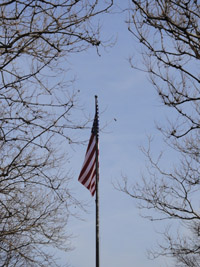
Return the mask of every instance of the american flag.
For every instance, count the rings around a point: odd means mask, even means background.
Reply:
[[[99,153],[99,147],[97,152],[96,145],[98,148],[98,130],[99,126],[98,117],[98,108],[96,104],[96,112],[94,120],[90,138],[86,153],[84,162],[79,176],[78,181],[84,185],[91,193],[92,196],[94,196],[96,189],[96,167],[100,164],[96,161],[98,160],[97,153]]]

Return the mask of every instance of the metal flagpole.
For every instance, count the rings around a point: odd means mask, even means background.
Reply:
[[[98,161],[99,155],[98,143],[99,139],[98,132],[98,100],[96,94],[95,97],[95,103],[96,117],[95,119],[97,120],[96,123],[97,127],[96,132],[96,267],[100,267],[99,242],[99,159]]]

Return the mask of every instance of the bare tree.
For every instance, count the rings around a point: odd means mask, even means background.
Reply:
[[[169,219],[174,222],[172,226],[176,225],[185,231],[177,234],[166,230],[164,234],[164,238],[167,242],[160,245],[161,250],[158,254],[165,255],[169,255],[175,258],[178,266],[200,266],[200,217],[199,202],[200,180],[200,139],[199,135],[200,123],[200,70],[200,5],[199,1],[148,0],[146,1],[141,0],[137,1],[132,0],[130,6],[128,24],[129,30],[140,43],[142,48],[143,63],[142,67],[138,66],[131,60],[132,66],[143,70],[149,73],[149,76],[160,97],[163,104],[173,109],[177,115],[176,119],[170,118],[167,127],[162,125],[157,128],[164,134],[164,138],[168,145],[176,151],[180,160],[175,167],[167,171],[162,167],[160,155],[156,160],[149,146],[144,152],[150,163],[149,175],[145,176],[140,184],[136,184],[131,187],[125,182],[121,189],[132,197],[139,200],[139,207],[143,209],[157,210],[159,217],[150,214],[150,220],[160,219],[161,220]]]
[[[62,78],[66,73],[66,68],[60,68],[70,54],[80,52],[91,46],[97,47],[101,44],[99,26],[93,19],[100,14],[107,12],[112,5],[112,1],[101,1],[75,0],[31,0],[19,1],[8,0],[0,2],[0,137],[0,266],[57,266],[56,258],[52,254],[50,247],[67,250],[69,246],[65,228],[70,211],[70,207],[75,201],[71,195],[68,184],[70,176],[62,171],[61,164],[66,157],[62,153],[61,145],[67,141],[71,143],[77,141],[72,139],[73,130],[84,128],[83,123],[73,121],[71,114],[76,105],[76,94],[70,86],[70,82]]]

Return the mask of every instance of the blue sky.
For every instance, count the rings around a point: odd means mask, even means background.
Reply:
[[[146,74],[130,68],[127,58],[133,55],[140,61],[139,46],[128,31],[125,22],[125,14],[115,14],[103,17],[102,30],[105,38],[118,37],[115,46],[106,50],[101,49],[99,58],[94,48],[80,54],[73,55],[69,60],[71,70],[76,76],[75,88],[80,90],[79,97],[80,103],[84,108],[86,114],[94,115],[94,95],[97,94],[99,99],[100,119],[100,126],[108,125],[100,132],[100,208],[101,266],[130,267],[157,267],[172,266],[170,259],[160,258],[153,261],[147,258],[147,250],[155,246],[161,236],[155,232],[163,230],[163,223],[153,223],[141,217],[133,199],[114,189],[113,184],[120,180],[122,174],[129,178],[130,183],[141,179],[141,173],[145,172],[146,160],[139,147],[146,144],[148,135],[154,136],[154,143],[153,152],[158,153],[164,147],[160,133],[156,130],[155,121],[163,121],[168,113],[167,109],[163,107]],[[81,213],[82,220],[71,218],[67,230],[74,235],[71,241],[73,251],[61,255],[62,262],[68,262],[73,267],[95,267],[95,199],[90,194],[77,180],[84,158],[86,146],[77,146],[71,152],[70,167],[73,171],[73,177],[72,186],[74,194],[81,200],[88,202],[87,213]],[[87,139],[90,135],[90,129],[82,134]]]

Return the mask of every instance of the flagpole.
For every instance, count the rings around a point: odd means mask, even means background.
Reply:
[[[96,267],[100,267],[100,263],[99,246],[99,163],[98,156],[99,158],[98,140],[99,136],[98,135],[98,130],[96,133]],[[98,119],[98,98],[96,94],[95,96],[95,107],[97,119],[96,117],[97,121]]]

